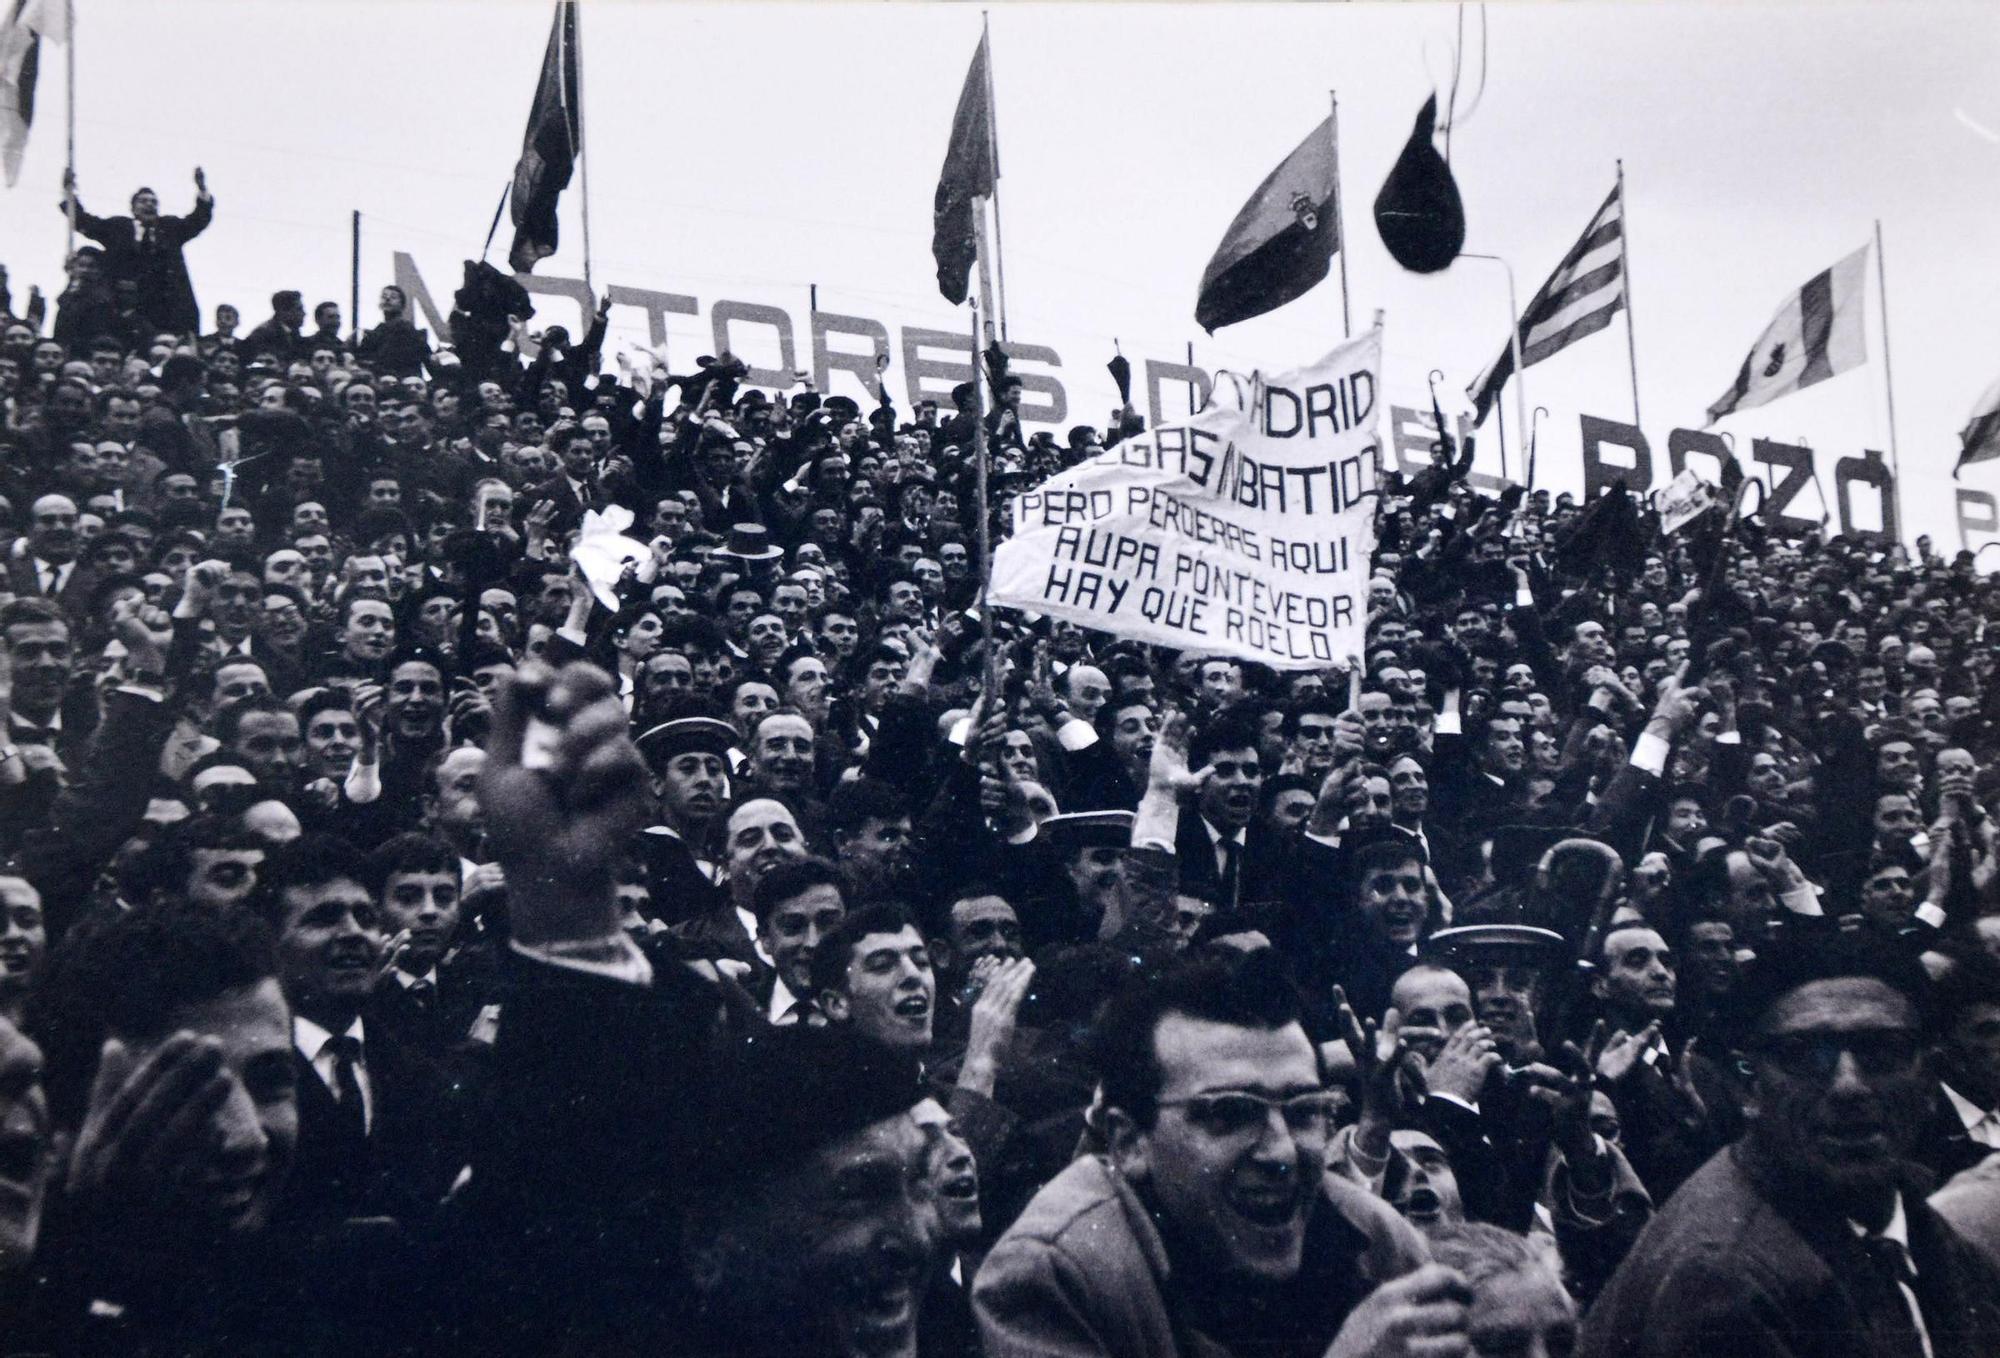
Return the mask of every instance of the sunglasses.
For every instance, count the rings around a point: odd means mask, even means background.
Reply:
[[[1838,1033],[1798,1033],[1766,1038],[1756,1048],[1786,1072],[1798,1078],[1829,1079],[1836,1073],[1842,1053],[1851,1053],[1862,1073],[1873,1078],[1905,1073],[1912,1068],[1923,1046],[1918,1033],[1910,1029],[1872,1029]]]

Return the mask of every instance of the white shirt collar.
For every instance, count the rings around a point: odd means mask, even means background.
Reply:
[[[411,989],[420,983],[427,983],[435,990],[438,984],[437,972],[435,966],[421,975],[414,975],[407,972],[399,966],[392,969],[392,974],[405,989]]]
[[[315,1022],[295,1012],[293,1016],[294,1045],[308,1061],[316,1061],[334,1035]],[[358,1016],[349,1026],[344,1035],[351,1037],[361,1044],[365,1059],[366,1046],[362,1020]]]
[[[1895,1242],[1907,1252],[1909,1245],[1907,1216],[1902,1195],[1899,1191],[1894,1198],[1891,1216],[1881,1231],[1872,1232],[1850,1219],[1847,1223],[1857,1238],[1866,1238],[1877,1235]]]
[[[1944,1094],[1967,1132],[1971,1133],[1974,1128],[1989,1122],[2000,1121],[1994,1110],[1984,1109],[1974,1104],[1947,1084],[1941,1084]]]
[[[775,1024],[786,1015],[799,1000],[789,989],[781,975],[774,978],[771,1000],[766,1017]]]

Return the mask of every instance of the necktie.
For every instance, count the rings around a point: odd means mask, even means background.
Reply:
[[[1220,884],[1220,897],[1218,904],[1221,909],[1232,910],[1239,904],[1241,845],[1232,840],[1223,840],[1220,845],[1223,855],[1223,863]]]
[[[1870,1235],[1858,1241],[1869,1266],[1867,1271],[1875,1298],[1868,1308],[1872,1326],[1885,1342],[1885,1351],[1903,1358],[1924,1358],[1925,1348],[1922,1336],[1912,1315],[1909,1298],[1915,1295],[1916,1272],[1907,1250],[1899,1243],[1884,1236]],[[1902,1288],[1906,1286],[1912,1290],[1906,1295]]]
[[[344,1140],[358,1144],[366,1141],[366,1110],[357,1072],[361,1056],[361,1043],[351,1035],[340,1035],[330,1039],[327,1046],[334,1058],[334,1087],[338,1102],[337,1123]]]
[[[429,1009],[436,999],[436,988],[434,982],[427,977],[417,979],[408,986],[409,994],[419,1008]]]

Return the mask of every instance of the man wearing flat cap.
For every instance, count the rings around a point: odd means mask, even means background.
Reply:
[[[1968,1358],[2000,1352],[2000,1274],[1925,1203],[1926,1182],[1907,1163],[1929,1075],[1924,1035],[1930,983],[1917,963],[1865,933],[1795,933],[1761,953],[1739,987],[1731,1009],[1740,1068],[1748,1083],[1749,1130],[1689,1178],[1644,1231],[1585,1321],[1578,1352],[1589,1358],[1674,1358],[1693,1353],[1740,1355],[1897,1355],[1901,1358]]]

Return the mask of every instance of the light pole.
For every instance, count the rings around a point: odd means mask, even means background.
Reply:
[[[1509,341],[1512,355],[1517,415],[1517,428],[1524,439],[1529,438],[1529,428],[1526,416],[1525,384],[1520,337],[1520,321],[1513,270],[1507,261],[1496,255],[1462,251],[1457,258],[1482,260],[1499,264],[1505,272],[1507,285],[1509,324]],[[1501,473],[1503,480],[1508,477],[1504,440],[1501,451]]]

